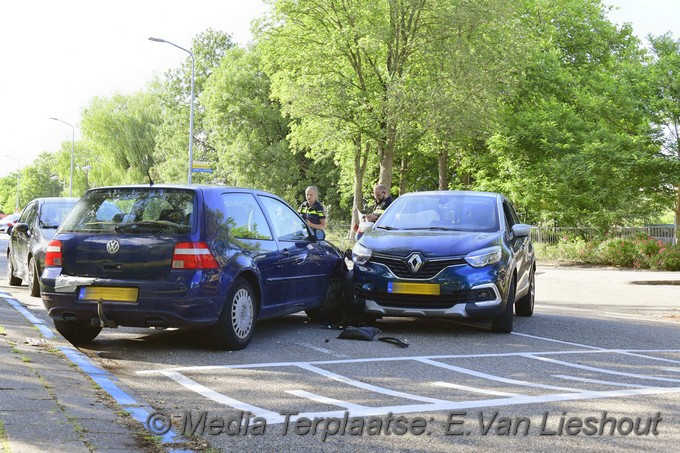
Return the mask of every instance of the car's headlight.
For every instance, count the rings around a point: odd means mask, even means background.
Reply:
[[[501,246],[494,246],[470,252],[467,256],[466,254],[465,260],[473,267],[482,267],[490,264],[494,264],[500,261],[501,257]]]
[[[356,243],[352,250],[352,261],[357,264],[363,265],[370,259],[372,255],[372,251],[359,243]]]

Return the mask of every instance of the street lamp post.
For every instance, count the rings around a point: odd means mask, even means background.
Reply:
[[[73,180],[74,164],[74,153],[75,133],[75,129],[73,125],[67,122],[57,118],[51,117],[50,119],[64,123],[72,128],[72,148],[71,153],[70,174],[69,197],[72,197]]]
[[[3,156],[15,160],[19,163],[17,178],[16,199],[15,212],[19,213],[19,209],[20,185],[21,166],[21,162],[18,158],[11,156],[7,155]]]
[[[194,114],[194,92],[195,70],[195,60],[194,55],[191,51],[177,45],[161,38],[150,37],[149,40],[156,42],[166,43],[186,52],[190,55],[192,64],[191,83],[190,119],[189,134],[189,157],[188,180],[188,184],[192,183],[193,152],[193,136]]]

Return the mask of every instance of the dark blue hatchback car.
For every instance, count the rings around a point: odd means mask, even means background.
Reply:
[[[517,215],[509,200],[497,193],[461,191],[407,193],[397,198],[380,218],[364,234],[353,248],[354,311],[374,317],[388,316],[462,318],[490,318],[493,331],[508,333],[513,330],[513,308],[518,316],[532,316],[535,293],[535,258],[530,236],[530,226],[519,222]]]
[[[43,302],[58,331],[74,344],[92,341],[104,327],[130,326],[159,328],[205,326],[217,347],[235,350],[246,347],[252,336],[256,320],[280,316],[304,310],[314,319],[334,322],[340,315],[341,281],[347,271],[343,254],[324,239],[323,232],[313,233],[290,206],[273,194],[249,189],[212,186],[155,185],[108,187],[89,190],[68,215],[48,246],[41,282]]]

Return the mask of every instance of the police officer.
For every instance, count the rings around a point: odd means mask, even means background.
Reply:
[[[386,186],[382,184],[377,184],[374,189],[374,197],[376,201],[376,205],[372,213],[367,214],[363,216],[363,220],[370,222],[375,222],[382,214],[393,201],[392,197],[389,193],[389,191]]]
[[[309,227],[318,230],[325,230],[327,222],[325,211],[323,206],[318,199],[318,189],[314,186],[308,186],[305,191],[305,195],[306,201],[302,203],[298,209],[298,211]]]

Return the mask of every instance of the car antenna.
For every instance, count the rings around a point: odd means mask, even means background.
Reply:
[[[147,174],[149,181],[149,185],[152,186],[154,185],[154,183],[151,177],[150,172],[151,171],[147,170]]]

